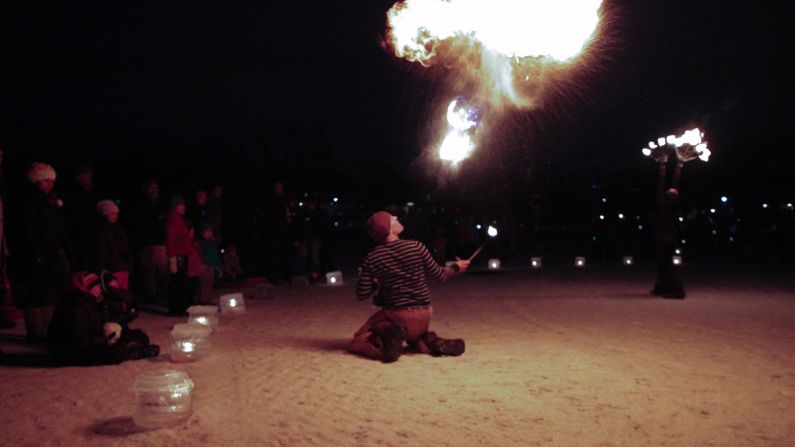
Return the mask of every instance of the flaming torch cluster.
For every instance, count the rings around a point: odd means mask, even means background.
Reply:
[[[441,61],[456,72],[456,87],[465,91],[467,98],[459,96],[449,102],[447,108],[447,131],[439,144],[438,153],[440,158],[454,165],[467,157],[477,145],[477,138],[483,125],[481,119],[483,110],[499,110],[506,106],[529,108],[537,104],[545,84],[559,76],[567,65],[571,65],[594,35],[599,23],[600,0],[404,0],[395,4],[388,12],[388,37],[397,56],[427,66]]]
[[[673,179],[673,186],[677,185],[684,163],[691,161],[697,158],[705,162],[709,160],[711,153],[707,146],[707,142],[703,140],[704,135],[699,128],[696,128],[685,131],[681,136],[671,135],[665,137],[661,137],[654,141],[650,141],[647,147],[642,148],[642,153],[659,163],[663,170],[671,154],[675,154],[677,158],[677,164]]]

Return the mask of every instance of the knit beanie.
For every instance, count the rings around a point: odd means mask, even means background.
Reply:
[[[390,233],[391,225],[391,214],[385,211],[378,211],[369,218],[367,222],[367,231],[370,237],[379,243],[384,242]]]
[[[31,183],[35,183],[39,181],[46,180],[50,180],[55,181],[56,177],[56,173],[54,169],[51,165],[44,163],[38,162],[34,162],[28,170],[27,174],[27,178]]]
[[[112,200],[102,200],[97,203],[96,208],[97,212],[99,212],[103,217],[113,212],[118,213],[119,209],[118,205]]]
[[[85,271],[81,271],[75,273],[72,278],[72,284],[74,288],[83,292],[90,293],[91,290],[96,287],[100,287],[100,280],[99,276],[95,273]]]

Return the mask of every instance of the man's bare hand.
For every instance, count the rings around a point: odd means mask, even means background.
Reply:
[[[455,262],[459,269],[459,273],[462,273],[467,270],[470,265],[471,262],[468,260],[461,260],[461,259],[457,257],[455,261]]]

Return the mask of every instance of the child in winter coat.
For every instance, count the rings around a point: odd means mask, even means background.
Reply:
[[[159,346],[150,343],[149,337],[139,329],[129,329],[126,324],[132,319],[129,313],[122,311],[122,307],[113,300],[115,280],[109,273],[101,274],[85,272],[78,272],[73,279],[74,292],[59,303],[49,327],[48,340],[51,354],[58,363],[69,365],[90,365],[117,364],[127,360],[135,360],[159,355]]]

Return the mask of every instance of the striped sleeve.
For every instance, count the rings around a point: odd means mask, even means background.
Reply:
[[[454,268],[441,266],[435,261],[425,245],[419,242],[417,242],[421,256],[424,270],[430,276],[434,278],[438,281],[445,281],[457,273],[457,264]]]
[[[361,267],[361,271],[358,280],[356,290],[356,295],[359,300],[365,300],[375,293],[376,285],[372,271],[367,258],[366,258]]]

